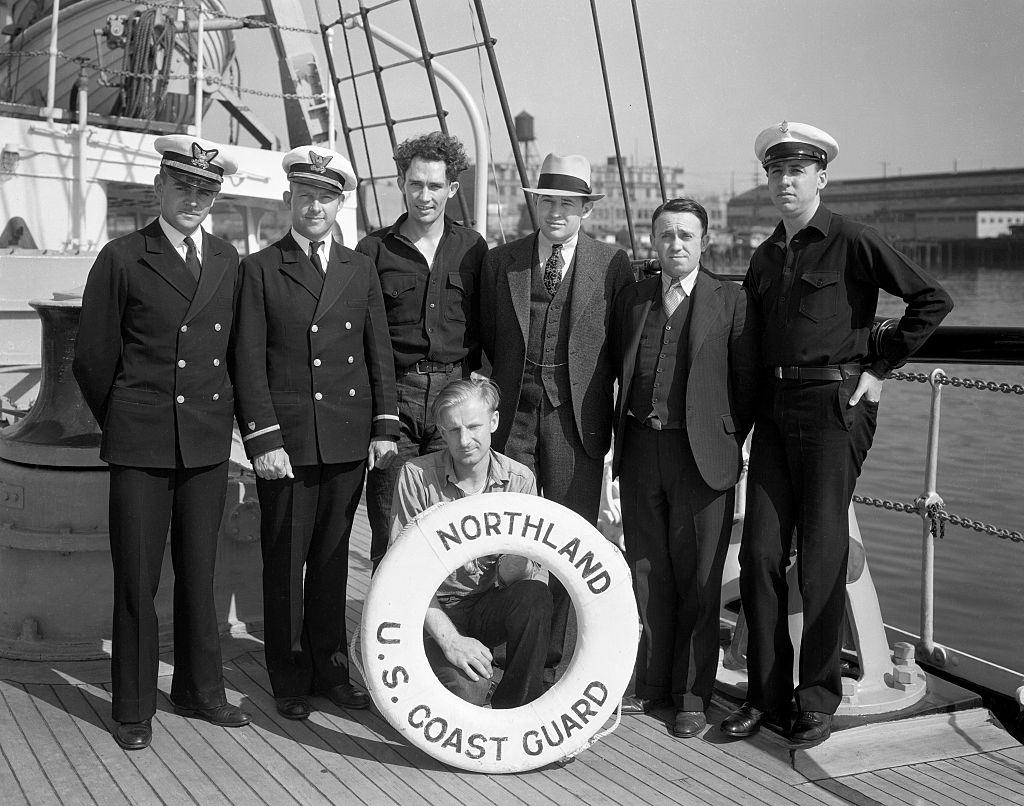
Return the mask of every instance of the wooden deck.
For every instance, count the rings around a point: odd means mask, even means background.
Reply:
[[[0,661],[0,805],[21,804],[304,804],[571,804],[833,804],[1024,805],[1024,750],[983,712],[934,715],[894,726],[857,728],[840,733],[813,751],[794,754],[785,741],[769,732],[741,742],[727,742],[713,726],[701,739],[682,741],[671,736],[666,722],[672,714],[624,718],[618,730],[569,764],[515,775],[485,775],[455,771],[406,744],[375,711],[347,712],[317,699],[317,710],[308,722],[287,721],[276,714],[258,636],[224,639],[225,674],[230,702],[242,704],[253,716],[253,726],[232,731],[175,715],[162,697],[150,750],[123,753],[110,737],[109,668],[105,661],[55,664]],[[362,518],[353,536],[349,621],[354,627],[368,580],[368,533]],[[709,716],[717,723],[726,712],[716,705]],[[159,685],[166,695],[171,679],[165,674]]]

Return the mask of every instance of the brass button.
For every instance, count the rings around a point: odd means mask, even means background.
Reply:
[[[180,404],[185,402],[185,400],[184,396],[180,395],[179,394],[176,398],[176,402]]]
[[[313,366],[318,367],[322,365],[321,359],[317,358],[316,357],[313,361]]]
[[[356,390],[354,389],[350,389],[349,391],[349,395],[350,397],[354,397],[356,394]]]
[[[180,368],[184,368],[186,365],[186,361],[182,359],[177,362],[177,366]]]
[[[318,325],[315,324],[311,326],[311,332],[315,333],[318,332]]]
[[[314,399],[318,401],[322,400],[323,396],[321,392],[316,392],[314,395]]]
[[[213,361],[213,365],[216,367],[220,366],[220,359],[216,357]]]

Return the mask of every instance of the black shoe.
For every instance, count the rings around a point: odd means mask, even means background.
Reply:
[[[746,701],[735,711],[724,719],[721,725],[721,731],[728,736],[736,738],[744,738],[749,737],[757,733],[767,714]]]
[[[250,725],[250,716],[239,708],[229,704],[206,708],[192,705],[185,705],[174,703],[174,712],[182,716],[199,718],[218,726],[234,728]]]
[[[640,715],[648,713],[666,704],[665,699],[658,699],[646,698],[635,695],[627,695],[622,697],[621,706],[621,713],[631,715]]]
[[[793,725],[788,737],[794,744],[805,745],[813,745],[824,741],[830,737],[833,714],[809,711],[802,711]]]
[[[118,723],[112,732],[113,737],[120,747],[125,750],[138,750],[147,748],[151,744],[152,731],[150,718],[140,722]]]
[[[371,702],[368,694],[350,683],[337,685],[320,693],[338,707],[353,710],[367,709]]]
[[[307,719],[310,715],[312,710],[308,701],[305,697],[299,696],[294,696],[290,697],[285,697],[275,698],[275,702],[278,713],[288,719],[297,720],[302,720]]]
[[[678,710],[676,713],[672,731],[675,736],[681,738],[691,738],[700,734],[707,726],[707,721],[704,712],[698,711],[690,711]]]

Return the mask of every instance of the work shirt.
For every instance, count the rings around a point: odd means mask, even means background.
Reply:
[[[762,314],[762,359],[766,366],[831,366],[848,363],[864,363],[869,355],[869,338],[875,317],[879,288],[904,300],[907,307],[896,328],[888,334],[866,368],[879,377],[902,364],[917,350],[952,308],[952,300],[931,276],[888,244],[874,229],[852,221],[820,205],[808,224],[787,243],[784,223],[779,224],[771,236],[754,251],[744,285],[751,291],[753,303]]]
[[[407,525],[418,515],[435,504],[467,498],[468,493],[458,486],[453,462],[449,449],[445,449],[413,459],[403,466],[396,485],[392,507],[392,527],[389,545],[393,544]],[[439,586],[436,596],[442,607],[457,606],[495,586],[499,555],[487,555],[470,562],[451,573]],[[487,478],[482,493],[503,492],[537,494],[535,476],[525,465],[492,450]]]
[[[443,234],[436,251],[432,266],[428,266],[425,257],[400,230],[408,214],[403,214],[392,226],[380,229],[364,237],[356,246],[356,250],[370,257],[376,265],[382,288],[397,372],[401,373],[423,359],[445,363],[467,361],[471,370],[479,367],[478,303],[480,268],[487,249],[486,242],[478,233],[445,217]]]

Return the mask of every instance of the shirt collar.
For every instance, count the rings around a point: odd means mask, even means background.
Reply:
[[[818,207],[810,220],[801,231],[812,228],[820,232],[823,237],[827,236],[831,221],[832,213],[823,203],[819,203]],[[775,229],[769,238],[769,242],[775,244],[781,248],[785,249],[787,240],[784,222],[780,222]]]
[[[175,228],[161,215],[158,220],[161,228],[165,236],[174,248],[179,251],[183,249],[184,240],[187,236]],[[191,236],[196,246],[197,252],[201,254],[202,248],[202,232],[201,227],[195,230],[189,237]]]
[[[408,213],[406,212],[400,215],[387,231],[387,235],[398,238],[407,243],[410,243],[409,239],[401,232],[401,227],[408,217]],[[455,222],[448,216],[443,213],[444,231],[442,239],[449,234]]]
[[[497,486],[507,489],[510,478],[507,468],[500,462],[493,448],[489,453],[489,461],[487,482],[484,490]],[[447,447],[443,449],[442,465],[446,482],[458,486],[458,479],[455,471],[453,459]]]
[[[699,265],[697,269],[691,272],[680,280],[675,279],[664,273],[661,274],[661,283],[663,296],[674,283],[681,285],[683,291],[686,296],[691,296],[700,270]]]
[[[312,241],[299,233],[293,228],[290,229],[290,234],[304,254],[308,257]],[[321,253],[330,247],[331,237],[329,232],[322,243]]]
[[[546,238],[542,231],[538,230],[538,252],[541,263],[545,262],[550,255],[553,247],[553,242]],[[573,253],[576,247],[579,236],[579,230],[569,239],[562,243],[562,251],[563,255]],[[565,263],[568,264],[567,258]]]

